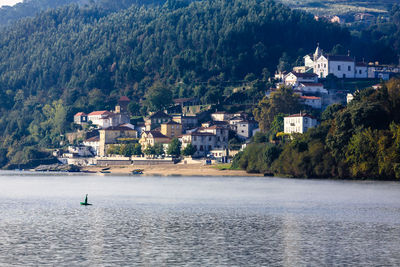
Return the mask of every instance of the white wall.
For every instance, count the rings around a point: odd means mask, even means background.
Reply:
[[[354,62],[336,61],[329,61],[329,73],[331,73],[337,77],[340,78],[355,78],[355,64]],[[339,71],[339,67],[340,65],[340,69]],[[350,71],[349,69],[350,66]]]

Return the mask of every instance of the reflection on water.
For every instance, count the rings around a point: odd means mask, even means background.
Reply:
[[[297,266],[366,265],[395,266],[400,264],[400,205],[399,201],[400,185],[395,183],[322,181],[254,178],[240,178],[128,177],[16,175],[4,172],[0,179],[0,265],[56,265],[111,266],[115,265],[168,266]],[[80,207],[79,203],[87,192],[93,207]]]

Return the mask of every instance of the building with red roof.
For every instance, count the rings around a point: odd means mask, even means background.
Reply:
[[[311,96],[300,96],[300,98],[303,103],[304,104],[309,106],[315,109],[321,109],[322,107],[322,101],[321,97]]]
[[[74,115],[74,123],[80,125],[86,124],[88,121],[88,115],[86,113],[82,112],[79,112]]]

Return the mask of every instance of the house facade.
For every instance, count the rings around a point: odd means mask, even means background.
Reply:
[[[78,112],[78,113],[74,115],[74,123],[80,125],[82,125],[88,123],[88,115],[86,113],[82,112]]]
[[[285,117],[284,118],[284,132],[289,134],[294,133],[304,133],[310,128],[317,126],[318,122],[317,119],[312,116],[308,114],[303,114],[299,113],[301,114],[296,114]]]
[[[172,120],[182,125],[183,131],[197,127],[198,123],[198,119],[197,116],[188,116],[180,114],[181,115],[173,115]]]
[[[161,124],[161,133],[166,136],[170,138],[175,138],[182,135],[182,125],[176,122],[172,121],[169,122]]]
[[[159,111],[151,115],[147,118],[145,120],[146,131],[150,131],[155,129],[161,126],[161,124],[171,121],[172,117],[161,111]]]
[[[311,96],[300,96],[302,103],[315,109],[321,109],[322,107],[322,101],[321,97]]]
[[[99,136],[95,136],[90,138],[89,138],[84,141],[83,142],[84,146],[89,147],[92,152],[95,156],[97,156],[99,155],[100,145],[100,138]]]
[[[256,121],[248,120],[242,120],[236,124],[236,130],[237,136],[241,139],[248,139],[252,137],[253,135],[253,131],[258,128],[258,124]]]
[[[300,83],[317,83],[318,81],[318,77],[316,74],[312,73],[300,73],[292,71],[293,72],[288,73],[284,78],[284,84],[288,86],[292,86],[295,87],[299,86]]]
[[[296,90],[298,90],[303,93],[323,94],[328,94],[328,90],[324,88],[323,84],[321,83],[300,83]]]
[[[167,144],[171,142],[171,138],[168,137],[164,135],[160,132],[156,131],[147,131],[143,132],[139,141],[140,145],[141,143],[142,151],[143,151],[149,146],[153,146],[157,143],[163,144]]]
[[[203,157],[205,156],[216,147],[217,138],[215,134],[208,132],[200,132],[196,131],[194,132],[185,134],[181,137],[182,147],[183,149],[187,147],[187,145],[192,144],[192,146],[196,148],[196,153],[192,156],[197,157]]]
[[[216,112],[211,114],[211,117],[213,121],[225,121],[229,120],[232,116],[233,115],[226,112],[222,111],[218,112]]]
[[[99,132],[100,135],[99,140],[99,156],[103,157],[106,156],[107,146],[108,145],[117,143],[119,137],[120,138],[137,138],[137,131],[132,129],[128,127],[121,126],[117,126],[115,127],[110,127],[103,129],[102,128]]]

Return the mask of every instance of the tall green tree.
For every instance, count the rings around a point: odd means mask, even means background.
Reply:
[[[159,82],[156,82],[150,87],[145,96],[146,98],[146,104],[149,110],[152,111],[157,111],[162,110],[166,108],[172,104],[172,93],[168,86],[164,85]]]
[[[257,106],[253,112],[255,119],[259,122],[260,130],[266,132],[270,130],[273,121],[277,115],[281,113],[286,114],[292,114],[297,113],[301,111],[302,107],[299,100],[299,96],[293,93],[293,91],[290,87],[282,86],[275,92],[271,93],[269,98],[265,97],[259,102]]]
[[[167,151],[167,154],[175,157],[179,157],[181,153],[181,143],[178,138],[173,138],[169,144]]]

